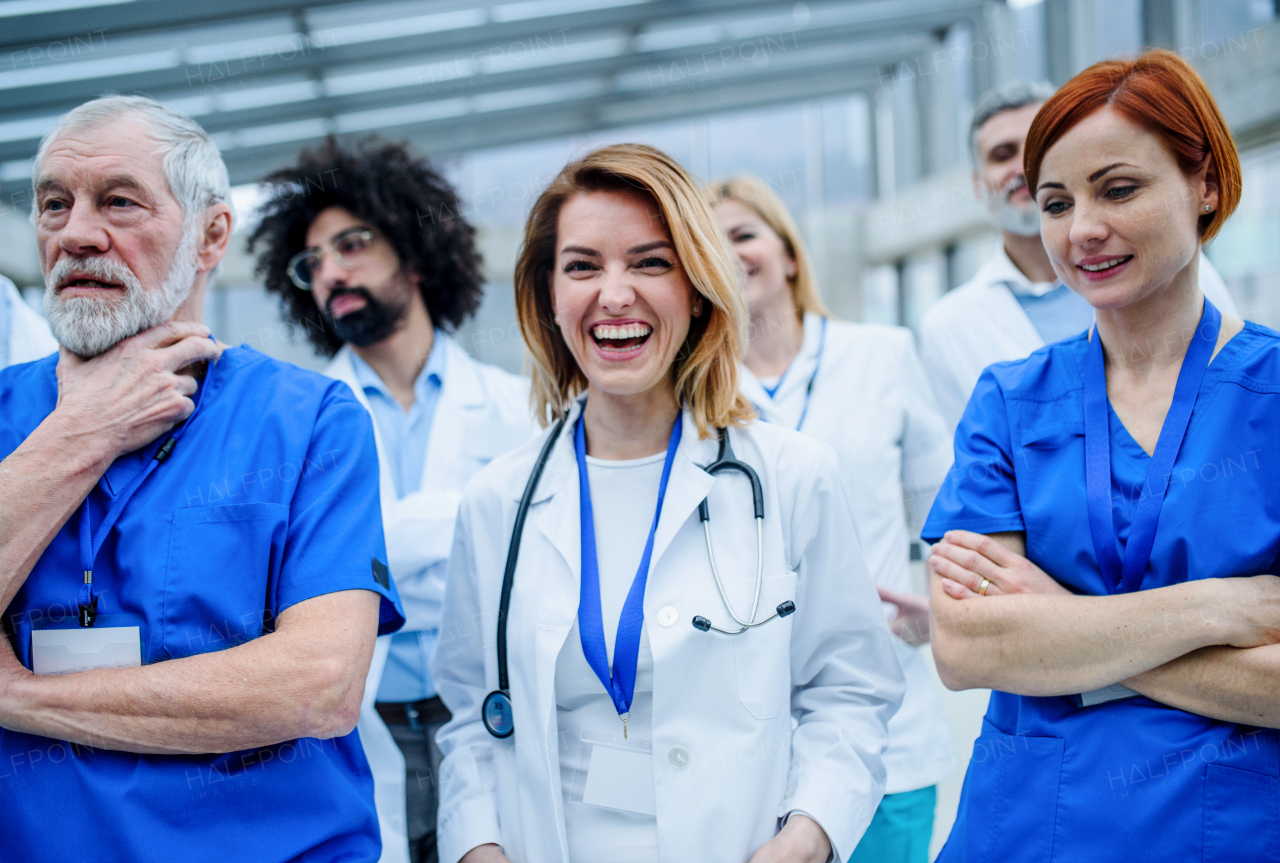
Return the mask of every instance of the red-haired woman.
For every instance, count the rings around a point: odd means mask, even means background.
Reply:
[[[1241,178],[1235,147],[1209,92],[1191,68],[1171,52],[1153,51],[1135,60],[1099,62],[1071,80],[1039,110],[1028,137],[1024,170],[1041,209],[1041,235],[1058,276],[1096,309],[1096,327],[1078,337],[985,370],[955,437],[956,462],[923,531],[933,541],[933,644],[939,672],[951,688],[989,687],[995,690],[966,778],[959,815],[941,860],[1280,860],[1280,579],[1275,578],[1280,535],[1280,476],[1280,333],[1218,314],[1198,288],[1197,254],[1239,202]]]

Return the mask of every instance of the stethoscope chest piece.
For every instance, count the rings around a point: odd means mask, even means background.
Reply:
[[[482,719],[487,731],[496,738],[503,739],[512,735],[514,730],[514,721],[512,705],[509,695],[505,691],[496,690],[489,693],[486,697],[482,707]]]

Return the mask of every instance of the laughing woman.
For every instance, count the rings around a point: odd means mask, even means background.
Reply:
[[[995,690],[965,781],[957,820],[939,861],[1135,860],[1273,861],[1280,859],[1280,579],[1276,578],[1280,528],[1280,462],[1273,454],[1280,426],[1280,333],[1220,314],[1199,290],[1199,247],[1213,237],[1239,201],[1242,180],[1235,148],[1213,99],[1195,72],[1175,54],[1157,50],[1132,61],[1106,61],[1081,72],[1041,107],[1026,142],[1025,174],[1041,210],[1041,235],[1057,275],[1095,308],[1097,324],[1086,333],[985,371],[956,434],[956,465],[926,523],[925,537],[939,540],[932,556],[933,645],[939,673],[952,688],[989,687]]]
[[[700,860],[805,863],[845,858],[867,826],[884,789],[885,726],[902,697],[902,680],[830,448],[785,429],[753,421],[736,379],[746,320],[731,253],[692,177],[661,152],[635,144],[600,149],[564,168],[531,210],[516,278],[517,315],[531,355],[536,410],[552,426],[541,439],[492,463],[469,487],[461,507],[444,610],[445,626],[433,665],[436,682],[454,717],[438,738],[444,754],[438,842],[441,860],[610,863]],[[758,491],[738,469],[712,470],[712,462],[735,455],[759,477]]]

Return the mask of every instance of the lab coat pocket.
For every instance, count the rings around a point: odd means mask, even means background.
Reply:
[[[791,692],[790,663],[790,641],[793,616],[786,616],[732,637],[734,645],[738,693],[742,704],[756,719],[765,720],[777,717],[788,705]],[[795,572],[789,571],[781,575],[767,577],[762,580],[758,619],[763,619],[774,613],[776,606],[785,601],[795,601],[797,577]],[[751,610],[749,604],[737,606],[742,617]]]
[[[1275,863],[1280,860],[1280,823],[1275,816],[1280,809],[1280,778],[1218,764],[1208,764],[1207,768],[1204,801],[1204,830],[1203,863]]]
[[[1003,734],[984,722],[984,732],[975,742],[962,798],[962,810],[968,835],[956,837],[968,851],[968,860],[998,860],[1004,863],[1049,863],[1052,855],[1065,742],[1061,738]]]
[[[175,510],[174,514],[164,592],[161,633],[163,652],[172,658],[223,650],[262,635],[267,602],[269,576],[274,559],[282,548],[289,515],[289,507],[279,504],[253,503],[228,506]]]

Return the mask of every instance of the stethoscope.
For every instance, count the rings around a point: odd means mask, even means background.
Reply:
[[[498,613],[496,645],[497,655],[498,688],[487,695],[482,706],[482,720],[489,733],[500,740],[514,733],[514,717],[510,698],[507,653],[507,625],[512,589],[524,524],[538,484],[553,447],[565,424],[567,417],[561,417],[554,425],[538,456],[517,508],[505,566]],[[796,610],[792,600],[781,602],[767,618],[756,620],[763,579],[763,528],[764,508],[762,484],[755,469],[735,457],[727,429],[721,428],[717,459],[703,470],[712,476],[725,471],[738,471],[751,482],[754,518],[756,526],[758,560],[754,595],[750,617],[744,620],[737,615],[729,599],[716,563],[710,531],[710,515],[707,498],[702,499],[698,510],[704,533],[711,570],[722,601],[738,629],[726,629],[714,626],[707,617],[699,615],[693,618],[692,625],[702,632],[713,631],[727,635],[739,635],[750,629],[789,615]]]

